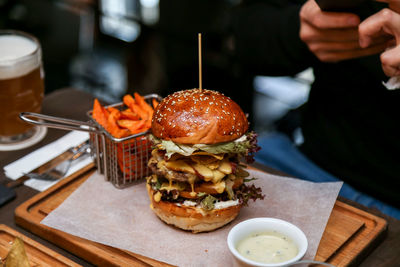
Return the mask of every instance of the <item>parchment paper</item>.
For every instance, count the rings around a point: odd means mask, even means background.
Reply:
[[[104,181],[104,177],[95,173],[75,191],[56,209],[47,216],[41,223],[53,228],[90,240],[143,255],[160,261],[179,266],[231,266],[233,260],[226,243],[226,239],[229,231],[234,225],[246,219],[257,217],[271,217],[283,219],[297,225],[306,235],[310,244],[304,259],[313,259],[315,255],[330,214],[342,184],[341,182],[329,183],[314,183],[306,181],[272,175],[256,171],[250,171],[250,175],[259,179],[250,182],[262,187],[263,192],[266,196],[264,200],[250,201],[249,206],[242,209],[238,217],[232,223],[214,232],[195,234],[176,229],[160,221],[149,207],[149,201],[144,182],[125,189],[116,189],[111,183]]]

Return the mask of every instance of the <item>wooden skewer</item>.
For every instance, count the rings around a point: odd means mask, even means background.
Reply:
[[[199,33],[198,36],[198,49],[199,65],[199,89],[202,90],[202,63],[201,46],[201,33]]]

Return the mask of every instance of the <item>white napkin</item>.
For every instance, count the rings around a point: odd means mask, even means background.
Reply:
[[[27,155],[5,166],[4,167],[5,175],[9,178],[15,180],[24,175],[23,174],[31,171],[59,155],[71,147],[81,144],[89,138],[89,133],[77,131],[72,131],[59,139]],[[30,179],[24,184],[39,191],[43,191],[59,181],[45,181]],[[72,163],[72,165],[65,177],[90,164],[92,161],[90,157],[84,157]]]
[[[385,83],[384,81],[383,84],[388,90],[395,90],[400,88],[400,76],[396,76],[398,77],[392,77]]]
[[[227,247],[226,240],[229,230],[238,223],[244,220],[257,217],[270,217],[282,219],[297,225],[306,235],[309,243],[307,252],[304,258],[309,260],[314,258],[323,233],[343,182],[315,183],[302,180],[278,176],[258,171],[248,170],[251,176],[258,179],[252,182],[261,188],[265,198],[256,202],[250,201],[249,206],[242,209],[239,215],[233,222],[222,228],[213,232],[196,234],[179,230],[169,226],[159,220],[149,207],[149,200],[144,181],[125,189],[117,189],[102,176],[96,172],[81,185],[60,205],[40,222],[45,225],[73,235],[135,253],[178,266],[233,266],[232,258]]]

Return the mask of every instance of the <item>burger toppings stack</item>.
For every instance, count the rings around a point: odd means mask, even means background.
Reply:
[[[191,89],[174,93],[165,98],[155,109],[151,126],[152,133],[150,137],[154,146],[151,157],[148,164],[154,174],[147,178],[147,188],[151,203],[151,207],[157,216],[165,222],[182,229],[197,232],[212,231],[232,221],[238,214],[241,207],[251,199],[263,198],[260,188],[247,185],[249,173],[244,170],[245,166],[240,161],[241,157],[245,157],[248,162],[252,161],[253,154],[259,149],[256,143],[256,134],[248,131],[248,122],[245,115],[237,103],[221,93],[204,89]]]

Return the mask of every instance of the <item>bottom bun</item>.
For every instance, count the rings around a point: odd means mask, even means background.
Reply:
[[[151,207],[155,214],[164,222],[184,230],[188,230],[194,233],[205,232],[212,231],[227,224],[236,218],[240,211],[241,206],[240,204],[220,209],[216,209],[209,211],[203,209],[190,206],[185,206],[183,205],[179,206],[173,203],[161,200],[157,202],[155,201],[153,196],[155,192],[148,183],[147,188],[151,203]]]

